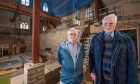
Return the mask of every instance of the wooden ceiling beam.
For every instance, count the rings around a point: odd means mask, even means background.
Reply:
[[[0,9],[2,9],[10,11],[15,12],[15,11],[17,7],[17,4],[19,4],[13,1],[7,0],[2,0],[4,1],[0,1]],[[25,15],[33,17],[32,16],[32,8],[24,5],[20,4],[21,5],[17,11],[17,13]],[[47,21],[57,23],[61,23],[61,19],[57,17],[49,15],[48,14],[44,12],[40,12],[40,17],[45,18]]]

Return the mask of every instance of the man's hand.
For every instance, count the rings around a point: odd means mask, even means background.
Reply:
[[[90,75],[93,81],[96,81],[97,79],[96,74],[95,73],[91,73]]]
[[[87,70],[87,66],[85,65],[83,65],[83,72],[84,74]]]

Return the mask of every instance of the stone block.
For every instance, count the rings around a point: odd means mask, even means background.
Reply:
[[[24,84],[45,84],[45,74],[44,76],[45,72],[44,67],[44,63],[32,64],[34,63],[28,63],[24,65]]]

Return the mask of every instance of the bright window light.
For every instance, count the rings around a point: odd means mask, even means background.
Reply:
[[[48,12],[48,7],[47,3],[44,3],[43,7],[43,11]]]
[[[21,0],[21,4],[28,6],[29,6],[29,0]]]

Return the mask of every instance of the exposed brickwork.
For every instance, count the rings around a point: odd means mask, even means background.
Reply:
[[[44,65],[45,64],[41,63],[36,64],[28,63],[24,65],[24,84],[45,84],[45,78],[44,69]]]
[[[67,33],[68,29],[62,29],[60,30],[55,30],[49,31],[46,33],[42,33],[40,36],[40,46],[41,50],[44,50],[46,48],[51,48],[53,52],[53,56],[56,56],[58,48],[61,42],[64,42],[62,41],[67,40]],[[78,31],[80,31],[79,28]]]
[[[56,84],[59,80],[60,76],[59,78],[60,74],[60,66],[57,62],[55,63],[50,64],[46,66],[45,67],[45,76],[46,84]]]

